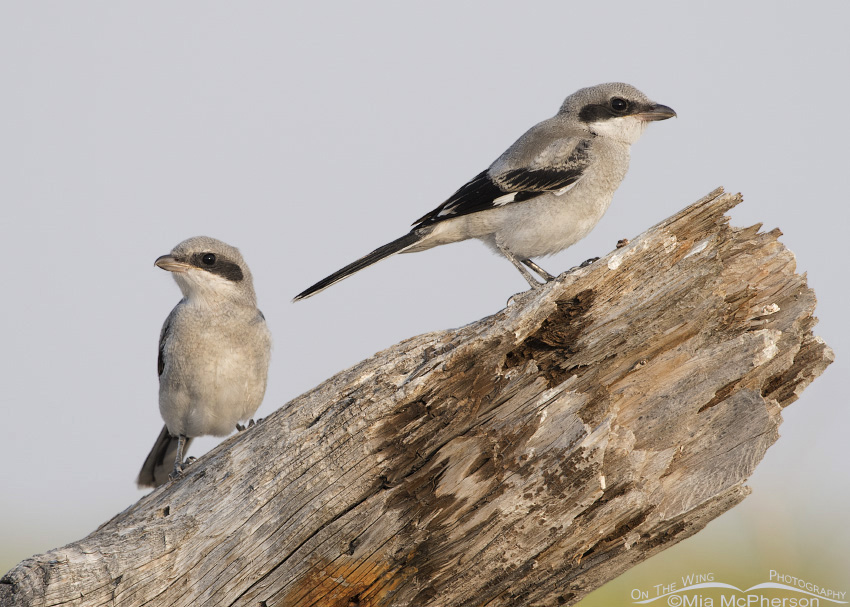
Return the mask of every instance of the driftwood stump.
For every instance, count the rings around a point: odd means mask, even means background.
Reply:
[[[831,350],[812,333],[815,296],[795,269],[794,255],[776,240],[780,232],[730,228],[724,213],[742,199],[718,190],[593,264],[563,275],[539,290],[518,295],[499,313],[456,330],[436,332],[408,339],[341,373],[283,407],[264,422],[233,437],[191,466],[184,478],[156,490],[82,540],[20,563],[0,581],[1,605],[234,605],[257,606],[476,605],[570,605],[633,565],[691,535],[749,494],[743,483],[777,437],[782,410],[833,360]]]

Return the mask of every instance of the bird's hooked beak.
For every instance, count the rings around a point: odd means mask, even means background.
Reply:
[[[668,106],[660,104],[655,104],[644,110],[633,115],[644,122],[665,120],[666,119],[677,116],[676,112]]]
[[[170,255],[163,255],[156,259],[155,266],[171,272],[184,273],[193,267],[192,265],[179,261]]]

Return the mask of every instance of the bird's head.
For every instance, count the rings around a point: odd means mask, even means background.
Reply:
[[[154,262],[156,266],[171,272],[188,303],[213,305],[222,302],[229,301],[251,305],[256,305],[256,298],[250,272],[238,249],[216,239],[204,236],[200,236],[187,239],[175,246],[169,254],[161,256]]]
[[[608,83],[581,89],[566,98],[558,114],[582,125],[594,134],[628,144],[635,143],[649,122],[663,120],[676,116],[676,112],[670,107],[656,103],[633,86],[625,83]]]

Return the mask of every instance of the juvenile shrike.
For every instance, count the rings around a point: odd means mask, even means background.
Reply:
[[[271,337],[263,315],[258,308],[251,273],[237,249],[213,238],[195,237],[181,242],[168,254],[158,258],[154,265],[171,272],[184,297],[167,317],[161,331],[159,343],[158,369],[160,385],[158,406],[166,424],[141,469],[137,481],[138,487],[156,487],[166,482],[173,467],[171,479],[181,475],[183,454],[193,437],[205,435],[226,436],[254,414],[263,400],[270,358]]]
[[[540,285],[524,265],[530,268],[546,281],[554,279],[530,258],[554,254],[572,245],[587,235],[603,216],[628,169],[630,145],[637,141],[649,122],[667,119],[676,115],[672,108],[653,102],[633,86],[623,83],[609,83],[582,89],[567,97],[557,114],[531,128],[511,146],[488,168],[463,186],[441,205],[415,222],[408,234],[379,248],[315,284],[295,297],[295,301],[306,298],[393,254],[417,252],[440,245],[477,238],[512,262],[533,288]]]

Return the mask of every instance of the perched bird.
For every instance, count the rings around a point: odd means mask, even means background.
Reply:
[[[653,102],[633,86],[623,83],[609,83],[582,89],[567,97],[557,114],[531,128],[486,169],[463,186],[441,205],[416,221],[408,234],[377,249],[317,283],[296,296],[294,301],[306,298],[393,254],[418,252],[440,245],[476,238],[507,258],[522,274],[533,288],[540,285],[525,265],[547,281],[554,279],[530,258],[557,253],[585,237],[603,216],[628,169],[630,145],[637,141],[649,122],[667,119],[676,115],[672,108]]]
[[[271,337],[262,312],[258,309],[251,274],[238,249],[212,238],[202,236],[188,239],[177,245],[170,254],[159,257],[154,265],[171,272],[183,295],[182,299],[169,314],[160,332],[158,366],[160,386],[159,409],[166,424],[141,469],[137,481],[138,487],[155,487],[160,485],[182,473],[184,451],[194,437],[206,435],[225,436],[255,413],[264,398],[271,350]]]

